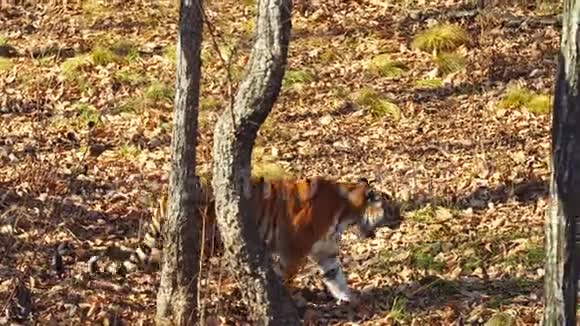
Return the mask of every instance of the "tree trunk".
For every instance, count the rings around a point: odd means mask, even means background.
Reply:
[[[234,101],[232,110],[226,109],[217,122],[214,133],[214,169],[213,186],[215,193],[218,224],[233,274],[239,285],[243,287],[244,298],[250,308],[250,317],[260,325],[298,325],[299,321],[294,303],[277,275],[272,269],[270,257],[258,237],[257,227],[251,222],[252,208],[243,194],[245,188],[249,183],[251,171],[251,152],[259,128],[271,111],[279,93],[285,69],[291,28],[291,0],[259,0],[256,25],[257,31],[250,57],[247,73],[240,85]]]
[[[552,126],[552,150],[551,207],[546,218],[545,307],[543,321],[543,325],[576,325],[577,267],[575,261],[575,218],[580,217],[580,124],[579,69],[580,65],[578,49],[578,18],[580,14],[580,0],[566,0],[564,6],[562,36],[556,84]]]
[[[196,159],[197,126],[200,80],[200,58],[202,38],[202,0],[181,0],[176,52],[177,58],[176,89],[171,150],[171,169],[169,181],[168,219],[164,224],[164,233],[163,262],[157,300],[157,310],[156,319],[157,325],[193,325],[197,319],[196,305],[197,279],[199,268],[198,253],[199,231],[196,213],[198,181],[195,173]]]

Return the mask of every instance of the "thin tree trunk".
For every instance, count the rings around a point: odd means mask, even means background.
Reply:
[[[545,305],[543,325],[576,325],[577,267],[575,256],[575,236],[576,228],[575,219],[580,217],[580,124],[579,70],[578,35],[580,11],[580,0],[566,0],[564,6],[562,36],[555,92],[552,128],[552,148],[551,207],[546,218],[546,248]]]
[[[202,38],[202,0],[180,0],[179,28],[176,51],[177,59],[176,89],[171,150],[171,169],[169,181],[169,196],[167,220],[164,224],[164,244],[160,286],[158,292],[156,321],[158,325],[194,325],[197,319],[196,305],[197,277],[199,272],[198,257],[199,231],[196,213],[196,204],[198,180],[195,173],[196,159],[197,125],[201,68],[200,58]]]
[[[215,192],[218,223],[232,271],[239,285],[243,287],[244,298],[250,308],[250,317],[260,325],[298,325],[299,321],[294,303],[271,266],[271,260],[258,237],[256,226],[249,223],[253,210],[244,194],[249,183],[251,170],[251,152],[259,128],[271,111],[278,96],[285,69],[291,28],[291,0],[259,0],[256,25],[257,31],[250,57],[247,73],[235,97],[232,110],[226,109],[216,124],[214,135],[214,168],[213,187]]]

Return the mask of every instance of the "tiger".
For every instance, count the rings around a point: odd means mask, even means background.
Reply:
[[[255,216],[259,235],[269,250],[279,256],[277,271],[288,286],[307,261],[314,263],[321,273],[323,283],[333,297],[339,302],[350,302],[354,299],[339,261],[339,242],[341,234],[349,227],[356,225],[360,239],[375,238],[375,232],[379,227],[386,226],[395,230],[402,224],[400,205],[385,193],[380,193],[373,189],[366,178],[361,178],[355,183],[339,182],[324,178],[316,177],[297,180],[276,180],[266,181],[262,178],[254,181],[250,201],[255,210]]]
[[[388,194],[374,190],[366,178],[361,178],[355,182],[338,182],[327,178],[319,177],[296,179],[289,178],[269,179],[262,177],[252,177],[249,186],[244,188],[244,193],[254,211],[253,214],[260,238],[270,253],[278,258],[274,269],[283,280],[286,286],[291,286],[292,281],[308,261],[317,266],[322,276],[323,283],[333,297],[339,302],[350,302],[354,300],[339,260],[339,242],[342,232],[355,225],[360,239],[373,238],[377,229],[384,226],[394,230],[398,228],[402,222],[400,205]],[[217,226],[215,214],[215,201],[210,183],[201,183],[200,188],[201,198],[198,212],[203,226],[202,235],[204,243],[201,247],[204,258],[223,254],[223,245]],[[153,252],[161,253],[161,230],[164,214],[156,214],[149,225],[143,245],[131,257],[131,261],[141,266],[160,262],[160,254],[153,259]],[[159,207],[166,207],[166,196],[163,203]]]

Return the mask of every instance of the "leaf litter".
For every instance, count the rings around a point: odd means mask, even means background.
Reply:
[[[308,324],[340,325],[484,323],[491,318],[512,320],[517,324],[538,324],[542,313],[543,261],[543,215],[548,203],[549,114],[501,105],[508,91],[517,86],[539,96],[551,95],[560,27],[500,23],[515,16],[537,17],[534,7],[502,6],[503,17],[492,9],[477,16],[448,15],[464,9],[459,1],[433,1],[410,4],[365,2],[315,2],[305,16],[294,14],[288,66],[291,72],[270,117],[260,131],[256,144],[270,163],[276,163],[298,176],[325,175],[347,181],[363,176],[376,180],[377,187],[405,201],[406,221],[399,231],[381,230],[376,239],[361,242],[348,232],[342,242],[342,257],[350,284],[362,295],[362,304],[355,308],[335,306],[312,270],[305,272],[296,283],[304,302],[303,317]],[[87,262],[96,248],[114,244],[134,248],[140,237],[140,225],[152,215],[157,197],[167,181],[174,79],[177,9],[172,2],[129,2],[81,6],[69,3],[66,10],[41,4],[28,8],[8,7],[0,9],[1,39],[19,53],[4,59],[0,73],[0,160],[0,305],[12,302],[17,288],[29,290],[33,309],[23,309],[37,324],[64,323],[86,324],[118,318],[129,324],[152,325],[159,274],[153,271],[139,271],[125,275],[87,274]],[[232,58],[233,77],[238,79],[247,60],[255,11],[253,4],[212,1],[206,8],[223,58]],[[212,128],[228,97],[227,76],[206,28],[201,99],[208,99],[200,112],[198,157],[200,170],[211,166]],[[243,323],[246,310],[239,300],[240,292],[219,263],[214,260],[201,284],[209,323]],[[461,69],[447,74],[437,66],[437,54],[412,47],[414,36],[432,26],[462,26],[470,40],[460,48]],[[405,67],[404,73],[368,73],[369,62],[380,56],[390,59],[388,67]],[[356,99],[361,90],[374,96],[367,101],[389,103],[389,114],[378,114]],[[111,57],[106,47],[121,39],[137,48]]]

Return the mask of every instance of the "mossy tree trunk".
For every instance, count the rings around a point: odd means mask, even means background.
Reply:
[[[552,127],[552,165],[551,188],[551,207],[546,217],[545,231],[546,235],[545,288],[545,305],[543,325],[576,325],[577,267],[575,256],[575,243],[576,219],[580,218],[580,114],[579,81],[580,65],[578,48],[579,40],[580,0],[566,0],[564,4],[563,25],[556,83]]]
[[[270,258],[258,237],[257,229],[252,220],[253,208],[248,205],[248,198],[243,195],[250,181],[251,167],[251,154],[258,130],[271,111],[279,93],[286,66],[291,27],[291,0],[258,0],[258,5],[255,37],[246,74],[234,99],[233,108],[224,110],[215,127],[213,152],[214,158],[213,188],[216,196],[216,210],[219,228],[222,235],[231,270],[239,285],[250,310],[250,316],[258,325],[298,325],[299,321],[293,301],[272,268]]]
[[[198,251],[198,221],[195,215],[198,181],[195,173],[196,159],[197,127],[201,65],[200,58],[202,38],[202,0],[180,0],[179,22],[176,51],[177,58],[176,89],[171,148],[171,168],[169,182],[168,218],[164,223],[164,243],[160,285],[158,292],[156,321],[158,325],[194,325],[197,321],[196,301],[197,279],[199,270]]]

